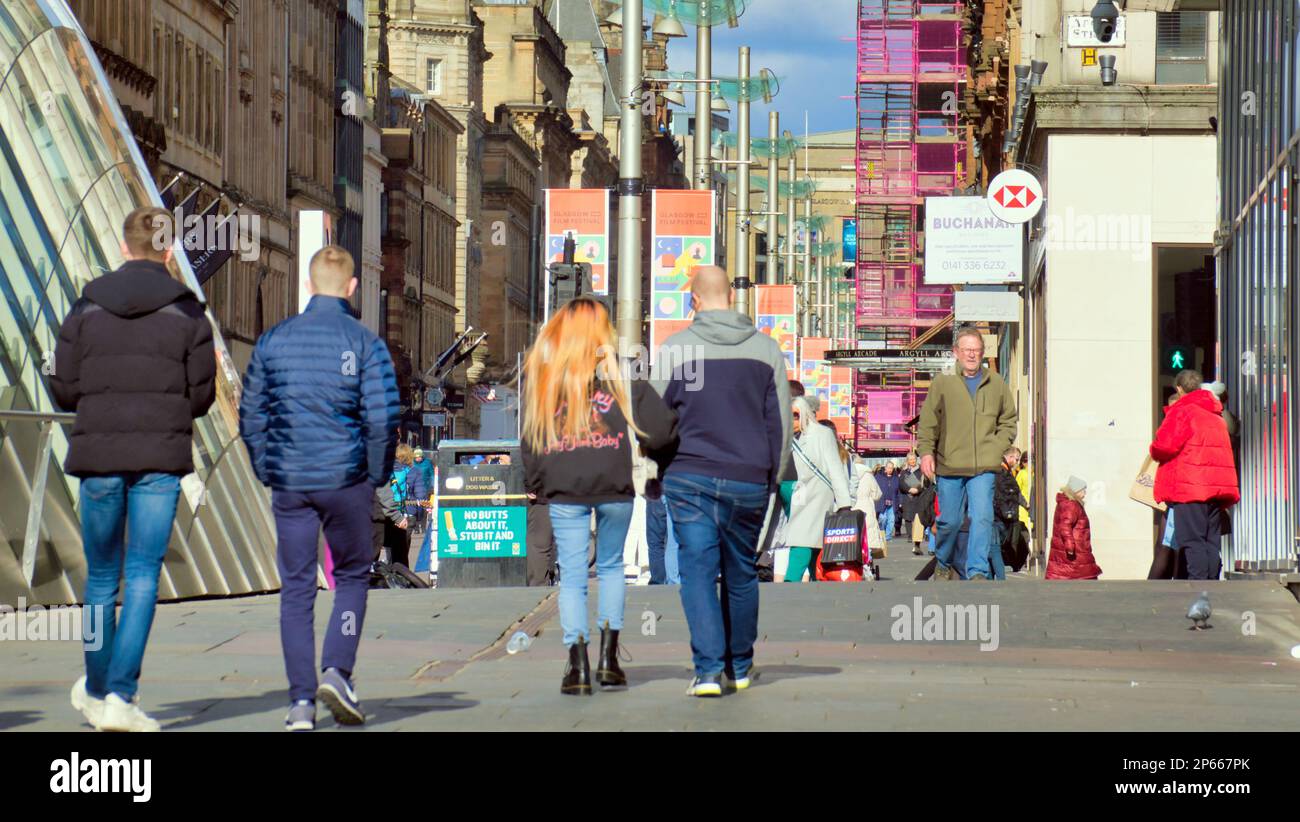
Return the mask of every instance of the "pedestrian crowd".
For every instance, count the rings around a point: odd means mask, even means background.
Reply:
[[[560,692],[579,696],[628,686],[618,658],[625,603],[624,550],[637,496],[645,499],[652,584],[679,583],[695,672],[687,694],[710,698],[751,686],[761,579],[774,579],[773,546],[786,546],[784,582],[868,580],[893,536],[906,536],[914,554],[933,556],[924,575],[935,581],[1000,579],[1024,567],[1030,552],[1032,480],[1028,455],[1013,445],[1019,413],[1006,382],[984,364],[984,337],[970,328],[955,332],[956,373],[935,376],[916,422],[916,448],[901,465],[888,461],[871,470],[819,415],[820,400],[788,377],[779,345],[732,308],[732,288],[722,268],[701,265],[691,279],[692,322],[660,347],[648,379],[632,379],[617,356],[615,332],[604,302],[577,297],[550,316],[523,363],[521,457],[529,508],[528,532],[553,545],[557,569],[529,558],[529,584],[559,583],[559,617],[568,654]],[[261,336],[251,355],[240,400],[239,430],[258,480],[270,487],[280,581],[280,635],[289,687],[288,730],[312,730],[319,701],[344,725],[366,721],[352,679],[372,575],[385,545],[392,566],[408,566],[411,532],[423,530],[428,555],[433,471],[424,451],[397,442],[401,411],[393,364],[385,342],[359,322],[349,302],[358,284],[349,253],[329,245],[311,258],[308,306]],[[153,247],[156,223],[171,216],[160,208],[133,211],[124,225],[125,265],[88,285],[61,327],[51,385],[59,406],[77,412],[65,469],[81,479],[82,532],[88,567],[85,601],[105,640],[85,653],[86,674],[72,687],[72,703],[96,729],[146,731],[160,726],[139,707],[138,681],[183,476],[192,472],[192,425],[214,402],[216,369],[211,325],[194,293],[168,273],[172,251]],[[1239,500],[1230,419],[1215,391],[1190,369],[1183,371],[1149,454],[1158,463],[1153,498],[1168,508],[1166,531],[1150,576],[1216,579],[1227,509]],[[1048,579],[1096,579],[1102,572],[1092,552],[1086,481],[1072,475],[1057,494],[1045,575]],[[322,533],[336,592],[318,660],[313,616]],[[589,659],[588,570],[595,567],[599,647],[594,674]],[[125,589],[120,617],[115,609],[124,567]]]

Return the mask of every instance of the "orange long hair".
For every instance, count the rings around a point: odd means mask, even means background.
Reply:
[[[580,296],[560,308],[542,328],[524,363],[524,418],[522,428],[523,439],[534,452],[542,452],[557,445],[566,438],[582,439],[592,434],[592,394],[597,387],[612,395],[625,419],[631,421],[629,388],[620,373],[615,334],[607,309],[601,302]]]

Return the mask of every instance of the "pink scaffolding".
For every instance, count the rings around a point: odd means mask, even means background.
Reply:
[[[951,288],[924,285],[921,256],[925,196],[950,195],[961,185],[965,147],[957,116],[967,69],[961,43],[962,3],[925,0],[858,0],[856,186],[857,218],[856,325],[887,347],[905,346],[953,311]],[[926,378],[911,372],[858,372],[855,382],[855,437],[857,448],[880,452],[904,452],[912,437],[904,422],[914,417],[924,399]],[[871,422],[871,397],[878,392],[903,394],[903,421]]]

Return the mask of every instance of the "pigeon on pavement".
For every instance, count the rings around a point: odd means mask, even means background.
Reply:
[[[1193,620],[1192,630],[1202,630],[1209,627],[1208,620],[1212,614],[1212,610],[1208,595],[1208,592],[1203,591],[1200,596],[1191,606],[1187,614],[1187,618]]]

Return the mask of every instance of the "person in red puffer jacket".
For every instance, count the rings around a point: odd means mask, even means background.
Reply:
[[[1103,571],[1096,563],[1092,551],[1089,519],[1082,503],[1086,495],[1086,481],[1072,475],[1063,489],[1057,494],[1049,557],[1045,575],[1045,579],[1097,579]]]
[[[1174,518],[1173,549],[1183,551],[1189,579],[1218,579],[1221,569],[1221,538],[1226,509],[1241,500],[1230,438],[1222,415],[1222,407],[1211,392],[1202,388],[1202,375],[1194,370],[1184,370],[1174,378],[1178,399],[1166,408],[1166,416],[1150,448],[1150,455],[1159,464],[1154,487],[1155,501],[1167,503]]]

